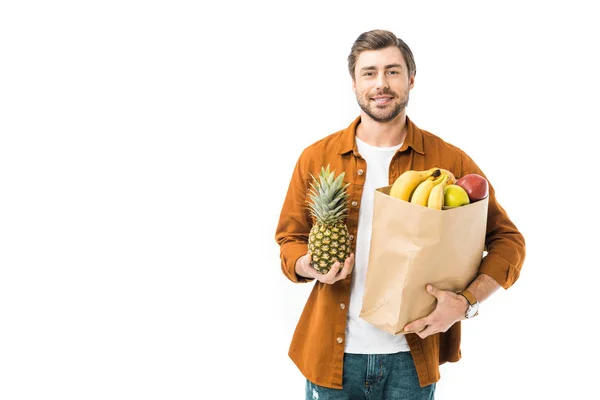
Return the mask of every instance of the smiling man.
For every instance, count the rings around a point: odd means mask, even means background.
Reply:
[[[436,309],[426,317],[408,324],[404,333],[393,335],[379,329],[360,318],[369,255],[374,195],[376,188],[390,185],[403,172],[410,169],[423,170],[435,167],[448,169],[458,178],[470,173],[486,176],[466,153],[435,135],[417,127],[406,115],[410,90],[414,88],[416,69],[413,55],[408,45],[389,31],[376,30],[362,33],[353,44],[347,61],[353,88],[361,113],[348,127],[330,135],[304,149],[296,164],[281,212],[275,238],[280,247],[281,268],[285,276],[294,283],[315,282],[292,339],[288,354],[306,378],[306,399],[332,400],[343,399],[434,399],[435,383],[440,379],[439,364],[460,360],[460,321],[476,316],[479,304],[501,287],[507,289],[517,280],[525,257],[525,243],[522,235],[497,201],[494,189],[490,183],[486,240],[487,254],[482,260],[477,277],[460,293],[444,291],[430,285],[424,289],[437,299]],[[335,263],[329,272],[321,274],[312,267],[307,244],[312,223],[306,202],[312,176],[318,176],[321,168],[328,165],[338,173],[344,172],[348,190],[346,223],[352,252],[348,258]]]
[[[389,47],[378,51],[374,50],[361,52],[360,61],[356,77],[353,81],[353,87],[359,106],[366,115],[376,122],[385,123],[396,119],[400,113],[404,113],[408,103],[410,90],[414,84],[414,71],[409,71],[401,52],[397,47]],[[388,64],[385,62],[393,62]]]

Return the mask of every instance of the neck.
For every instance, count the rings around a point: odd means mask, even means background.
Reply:
[[[370,145],[378,147],[393,147],[403,142],[406,135],[406,112],[404,110],[392,120],[384,123],[375,121],[363,112],[361,114],[361,120],[356,130],[356,136],[364,142]]]

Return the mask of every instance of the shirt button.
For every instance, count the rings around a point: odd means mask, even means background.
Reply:
[[[359,176],[363,175],[364,171],[362,169],[358,169],[357,172],[357,173]]]
[[[340,305],[340,309],[344,310],[346,306],[344,305],[346,304],[342,303]]]
[[[343,341],[342,337],[338,337],[337,339],[337,343],[340,343],[340,345]]]
[[[352,201],[351,204],[353,207],[357,207],[358,206],[358,202],[355,200],[356,201]]]
[[[354,235],[349,235],[349,240],[352,241],[354,240]]]

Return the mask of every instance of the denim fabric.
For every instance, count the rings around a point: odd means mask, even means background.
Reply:
[[[410,352],[401,352],[393,354],[372,355],[356,354],[344,354],[343,389],[332,389],[319,386],[307,380],[306,385],[306,400],[417,400],[434,400],[435,383],[422,388],[420,386],[413,360]]]

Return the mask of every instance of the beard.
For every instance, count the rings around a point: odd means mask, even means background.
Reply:
[[[383,95],[383,94],[392,96],[396,101],[392,104],[384,107],[380,107],[376,105],[371,106],[369,97],[363,99],[363,93],[357,93],[357,101],[361,109],[372,119],[377,122],[383,123],[391,121],[407,108],[409,97],[409,91],[407,90],[404,96],[400,97],[394,92],[389,89],[383,91],[376,94],[377,95]]]

